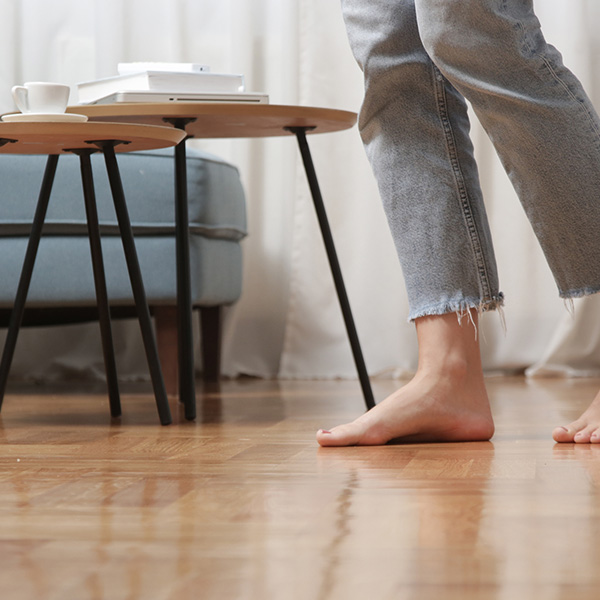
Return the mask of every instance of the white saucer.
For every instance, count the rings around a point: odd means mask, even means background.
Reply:
[[[89,118],[85,115],[70,113],[13,113],[3,115],[1,118],[3,122],[85,122]]]

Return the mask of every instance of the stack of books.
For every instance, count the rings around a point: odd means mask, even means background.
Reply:
[[[155,102],[178,101],[216,102],[268,103],[268,95],[261,93],[251,93],[245,91],[244,79],[243,75],[212,73],[207,66],[193,63],[136,63],[119,63],[117,76],[77,84],[79,104],[91,104],[121,102]]]

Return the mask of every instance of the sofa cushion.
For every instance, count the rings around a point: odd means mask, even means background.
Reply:
[[[238,241],[246,235],[246,218],[244,194],[237,168],[219,158],[204,152],[188,149],[187,156],[188,194],[190,233],[212,238]],[[173,149],[124,154],[117,156],[134,235],[173,235],[175,230],[174,221],[174,168]],[[3,155],[0,160],[0,207],[0,236],[25,236],[29,233],[46,162],[46,156],[16,155]],[[76,156],[66,155],[60,157],[45,224],[44,234],[57,235],[87,235],[87,231],[79,162]],[[102,235],[119,235],[104,160],[100,154],[92,155],[92,164],[101,231]]]

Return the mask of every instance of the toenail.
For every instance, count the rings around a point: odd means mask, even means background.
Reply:
[[[321,428],[320,433],[329,434],[333,433],[332,432],[328,430],[324,430],[322,429]]]

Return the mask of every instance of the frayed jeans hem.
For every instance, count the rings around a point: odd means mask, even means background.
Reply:
[[[559,296],[563,299],[567,300],[577,298],[581,298],[587,296],[596,294],[600,292],[600,287],[584,287],[586,288],[573,289],[565,291],[559,291]]]
[[[500,310],[504,305],[504,297],[502,293],[497,294],[499,295],[489,299],[483,300],[475,298],[468,298],[455,302],[445,302],[419,309],[410,311],[408,318],[408,322],[414,322],[416,319],[427,316],[436,316],[453,313],[457,314],[459,320],[470,313],[471,310],[476,310],[478,314],[494,310]]]

